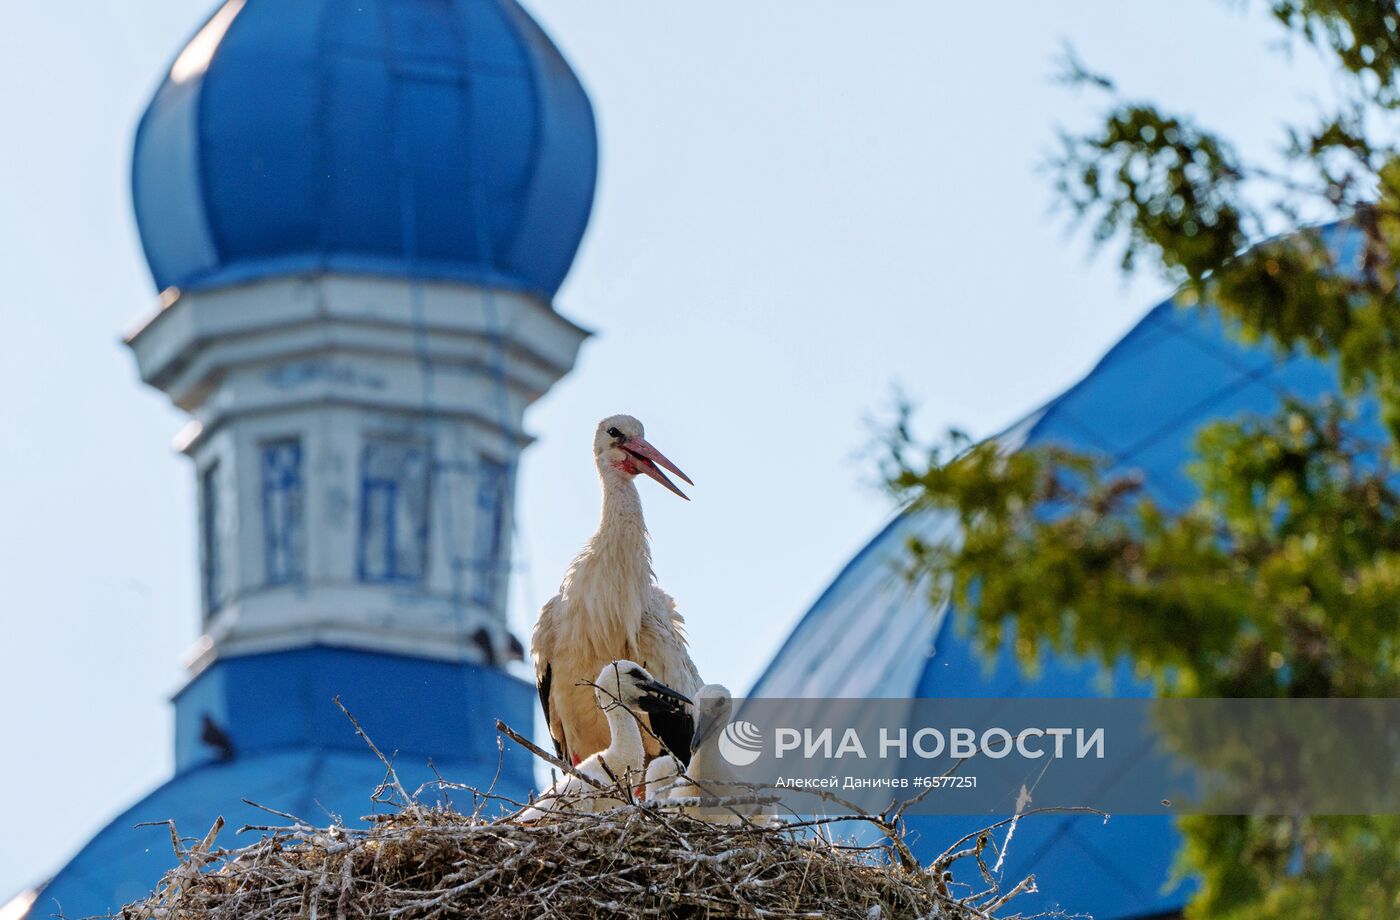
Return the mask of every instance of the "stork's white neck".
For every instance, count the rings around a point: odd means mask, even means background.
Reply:
[[[721,784],[733,781],[732,772],[718,753],[718,745],[706,742],[693,752],[688,773],[691,778],[700,783],[708,782]],[[724,795],[731,793],[722,789],[717,792],[712,790],[711,794]]]
[[[598,530],[574,562],[561,589],[570,601],[572,641],[604,659],[620,657],[632,653],[631,645],[640,627],[643,609],[653,581],[649,542],[639,494],[631,477],[606,468],[602,472],[602,511]]]
[[[604,709],[610,732],[610,744],[601,757],[617,779],[624,780],[624,774],[631,772],[632,777],[625,782],[634,782],[641,774],[645,757],[644,743],[636,717],[625,707],[616,703]]]
[[[735,774],[719,752],[719,746],[711,737],[693,751],[688,775],[697,782],[720,784],[710,793],[720,795],[733,794],[734,790],[723,788],[724,784],[737,781]],[[716,726],[715,731],[722,731],[732,718],[733,709],[732,700],[707,713],[706,718],[712,725]]]
[[[639,493],[631,477],[608,470],[602,476],[602,509],[599,527],[593,539],[594,546],[604,546],[609,550],[638,554],[646,559],[648,577],[650,573],[650,555],[648,537]]]

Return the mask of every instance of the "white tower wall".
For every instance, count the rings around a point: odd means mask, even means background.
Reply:
[[[571,368],[586,333],[534,298],[462,285],[331,275],[273,281],[167,297],[160,310],[128,338],[144,381],[160,388],[193,418],[176,443],[194,461],[199,483],[204,635],[190,660],[195,672],[218,656],[322,644],[456,660],[481,660],[481,629],[498,655],[506,649],[505,618],[516,461],[529,440],[522,427],[523,410]]]

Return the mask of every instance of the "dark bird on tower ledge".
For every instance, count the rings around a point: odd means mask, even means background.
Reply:
[[[227,762],[233,760],[235,756],[235,748],[229,735],[207,714],[203,714],[200,738],[202,743],[213,750],[219,762]]]

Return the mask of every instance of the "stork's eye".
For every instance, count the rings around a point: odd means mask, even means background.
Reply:
[[[632,678],[637,679],[644,679],[644,676],[640,669],[632,669],[629,673]]]
[[[611,437],[620,439],[624,437],[621,432],[615,427],[612,427],[607,430],[607,434]]]

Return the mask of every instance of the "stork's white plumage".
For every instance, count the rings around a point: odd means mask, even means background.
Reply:
[[[605,665],[590,690],[596,706],[605,719],[610,735],[608,746],[575,765],[576,771],[606,788],[612,788],[617,784],[629,789],[642,778],[645,754],[639,720],[644,714],[674,710],[677,706],[691,704],[689,699],[658,681],[644,668],[632,661],[621,660]],[[579,811],[601,811],[624,804],[620,798],[606,795],[574,774],[562,777],[543,793],[535,804],[520,815],[522,821],[536,820],[560,806]]]
[[[670,796],[671,791],[678,781],[684,768],[680,764],[671,754],[659,754],[646,767],[643,799],[655,801],[666,801]]]
[[[659,588],[652,572],[649,539],[634,478],[643,473],[682,497],[686,497],[662,471],[663,467],[690,484],[690,479],[646,440],[641,422],[620,414],[601,421],[594,436],[594,455],[602,486],[602,513],[598,530],[569,567],[558,594],[544,605],[533,634],[532,649],[539,692],[549,730],[560,756],[577,762],[603,749],[609,742],[608,725],[586,685],[606,662],[622,658],[640,662],[656,679],[688,695],[702,684],[686,645],[682,619],[671,597]],[[683,760],[688,760],[694,721],[688,712],[651,715],[652,733],[642,736],[649,756],[660,752],[657,737]]]
[[[730,692],[723,685],[709,684],[700,688],[694,695],[695,726],[690,763],[684,774],[664,787],[664,793],[653,796],[659,799],[672,800],[741,796],[752,792],[751,786],[746,785],[718,749],[717,738],[730,722],[733,705]],[[682,805],[680,810],[714,823],[736,824],[748,819],[772,820],[774,816],[763,817],[766,808],[756,802],[721,806]],[[658,783],[664,782],[665,767],[657,770]]]

